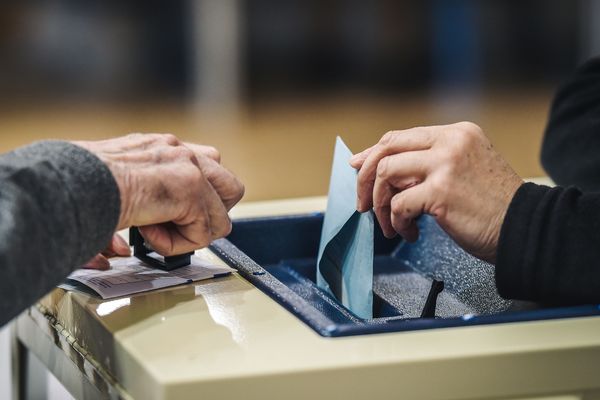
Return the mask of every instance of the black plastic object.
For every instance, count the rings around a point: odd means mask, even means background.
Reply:
[[[361,319],[344,307],[334,298],[315,285],[316,265],[323,215],[319,214],[239,220],[234,221],[233,231],[228,238],[215,241],[211,246],[212,250],[250,282],[321,335],[330,337],[511,322],[599,315],[600,309],[595,305],[560,308],[541,308],[537,305],[516,303],[500,298],[495,288],[493,266],[476,259],[463,251],[441,230],[433,218],[424,217],[419,220],[420,239],[412,245],[397,239],[387,240],[377,228],[375,238],[373,319]],[[435,280],[444,282],[445,289],[440,292],[440,284],[431,283]]]
[[[444,282],[433,279],[432,282],[431,287],[421,314],[421,318],[435,318],[436,305],[438,296],[444,288]]]
[[[191,252],[179,255],[165,257],[159,256],[154,256],[154,250],[148,247],[145,242],[137,227],[131,227],[129,231],[129,239],[130,245],[134,247],[134,256],[152,267],[168,271],[185,266],[190,265],[191,261],[191,257],[195,252]]]

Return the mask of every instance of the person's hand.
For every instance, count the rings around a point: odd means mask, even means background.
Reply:
[[[95,256],[81,267],[87,269],[91,269],[106,270],[110,268],[110,264],[108,258],[115,257],[126,257],[131,255],[131,249],[127,242],[118,234],[114,234],[110,244],[109,244],[105,250]]]
[[[145,239],[156,251],[165,256],[184,253],[206,246],[215,239],[226,236],[231,231],[231,222],[227,212],[243,197],[244,187],[233,174],[220,165],[220,156],[217,150],[211,147],[182,142],[171,134],[132,134],[124,137],[95,142],[74,142],[93,153],[106,163],[115,178],[120,191],[121,211],[117,230],[137,225]]]
[[[392,237],[397,232],[408,241],[415,241],[418,237],[418,229],[415,220],[421,214],[433,215],[441,227],[463,248],[477,257],[490,262],[495,262],[500,229],[511,200],[523,181],[493,147],[480,128],[473,123],[462,122],[444,126],[422,127],[388,133],[375,145],[355,155],[349,163],[355,168],[359,169],[357,210],[363,212],[373,208],[385,236]]]

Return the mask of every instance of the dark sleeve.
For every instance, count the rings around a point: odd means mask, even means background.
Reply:
[[[562,85],[558,90],[552,105],[542,147],[541,161],[549,176],[558,184],[564,186],[574,185],[585,191],[600,191],[600,58],[595,58],[588,61],[577,70],[576,74]]]
[[[548,187],[527,183],[522,185],[516,193],[510,205],[501,230],[496,265],[496,281],[499,292],[503,297],[557,304],[592,303],[600,303],[600,192],[585,193],[576,188]]]
[[[118,222],[120,205],[119,190],[111,172],[103,162],[84,149],[66,142],[48,141],[34,144],[0,156],[0,326],[11,319],[65,278],[74,268],[85,262],[107,245]]]

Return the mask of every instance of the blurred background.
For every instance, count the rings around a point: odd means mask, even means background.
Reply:
[[[341,135],[355,152],[375,143],[387,130],[468,120],[478,123],[523,178],[542,175],[538,154],[550,102],[556,86],[582,61],[600,52],[600,1],[522,0],[489,1],[453,0],[181,0],[177,1],[23,0],[0,5],[0,152],[43,138],[100,139],[132,132],[172,132],[186,140],[215,145],[221,150],[224,164],[240,176],[247,186],[245,201],[326,194],[335,135]],[[9,398],[8,330],[0,329],[0,398]],[[63,389],[49,390],[57,398],[69,398]],[[57,387],[56,380],[48,379],[48,386]]]
[[[341,135],[355,152],[374,143],[388,130],[469,120],[479,124],[522,177],[544,174],[538,161],[540,142],[551,98],[557,84],[581,62],[600,50],[600,1],[523,0],[492,2],[461,0],[251,0],[123,1],[75,0],[24,0],[0,6],[0,151],[5,151],[42,138],[99,139],[134,132],[171,132],[187,140],[215,145],[221,150],[224,163],[242,178],[248,188],[245,201],[296,196],[325,195],[335,135]]]

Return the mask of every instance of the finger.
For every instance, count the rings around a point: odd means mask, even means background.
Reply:
[[[100,254],[95,255],[93,258],[83,265],[82,264],[82,268],[88,269],[107,270],[110,268],[110,264],[107,258]]]
[[[227,235],[231,230],[231,222],[223,204],[210,185],[206,183],[203,195],[198,202],[198,209],[182,220],[175,220],[171,223],[160,224],[140,227],[140,232],[147,242],[159,253],[166,256],[184,253],[205,247],[215,239]]]
[[[372,146],[352,156],[350,160],[350,164],[353,168],[358,169],[360,169],[368,156],[371,152],[375,145]]]
[[[165,256],[175,255],[197,250],[206,247],[215,239],[225,235],[215,235],[209,226],[210,222],[209,217],[205,216],[204,218],[198,219],[187,225],[177,225],[173,223],[168,223],[139,227],[140,231],[146,242],[150,244],[155,251]]]
[[[427,172],[424,162],[426,158],[426,152],[420,151],[396,154],[382,158],[377,168],[376,177],[373,190],[373,208],[380,225],[385,236],[389,238],[395,236],[396,232],[391,222],[391,202],[392,198],[395,194],[413,186],[417,185],[425,179]]]
[[[428,198],[428,190],[426,184],[420,184],[407,189],[395,195],[391,201],[391,223],[395,231],[408,241],[413,242],[417,240],[419,232],[415,220],[425,212]]]
[[[243,196],[245,191],[245,187],[237,178],[234,174],[213,160],[204,158],[205,159],[199,159],[200,170],[201,169],[205,177],[217,193],[226,209],[229,210],[240,201]]]
[[[216,191],[208,183],[204,192],[198,217],[191,221],[183,220],[182,221],[174,220],[173,222],[177,225],[179,233],[186,239],[192,242],[197,243],[202,247],[208,245],[212,240],[226,236],[230,233],[232,224],[224,204]],[[205,239],[208,233],[209,237],[208,244]]]
[[[125,257],[131,255],[131,251],[130,247],[126,241],[118,234],[114,234],[108,247],[101,253],[106,257],[113,257],[118,256]]]
[[[171,223],[164,223],[161,224],[142,226],[138,228],[140,233],[144,237],[144,241],[150,245],[156,252],[164,256],[168,256],[186,253],[204,247],[210,243],[210,234],[205,235],[206,243],[193,242],[182,236],[178,230],[178,227]]]
[[[184,145],[189,148],[197,154],[202,155],[208,157],[218,163],[221,161],[221,156],[219,151],[215,147],[185,142],[184,141]]]
[[[415,128],[403,131],[391,132],[385,135],[377,145],[372,149],[362,165],[358,174],[357,191],[358,200],[357,205],[358,211],[364,212],[372,206],[372,195],[376,172],[379,162],[382,158],[393,154],[410,151],[426,150],[431,147],[432,137],[428,128]]]

